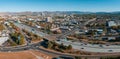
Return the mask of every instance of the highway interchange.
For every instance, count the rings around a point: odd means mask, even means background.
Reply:
[[[61,34],[63,35],[61,36],[56,39],[60,39],[60,41],[56,41],[56,42],[61,44],[62,43],[66,45],[72,45],[73,48],[79,50],[87,51],[92,52],[103,52],[107,53],[120,52],[120,46],[118,45],[109,45],[111,46],[102,45],[102,47],[98,44],[93,44],[95,45],[91,44],[87,44],[87,45],[82,42],[75,42],[65,41],[63,38],[68,35],[73,33],[75,31],[79,29],[72,29],[69,33],[69,31],[65,33]],[[32,31],[32,29],[36,29],[29,26],[23,24],[17,23],[13,23],[20,28],[27,30],[30,32]],[[47,37],[45,36],[49,35],[36,30],[34,30],[34,32],[33,33],[45,38]],[[84,24],[84,25],[91,21],[92,20],[88,21]],[[83,48],[85,49],[80,49]],[[92,21],[94,21],[93,19]]]
[[[95,45],[91,44],[86,44],[83,42],[77,42],[65,41],[64,37],[68,35],[73,33],[75,31],[79,29],[72,29],[70,33],[69,31],[65,33],[63,33],[63,36],[57,37],[56,40],[56,42],[60,44],[63,43],[65,45],[72,45],[73,49],[82,50],[83,51],[94,52],[98,53],[97,52],[103,53],[101,52],[108,53],[116,53],[120,52],[120,46],[118,45],[109,45],[111,46],[102,45],[102,48],[100,45],[94,44]],[[38,47],[42,45],[40,43],[42,42],[35,42],[37,43],[32,43],[28,45],[27,44],[23,46],[8,47],[1,47],[0,50],[2,52],[7,52],[18,51],[29,50],[34,49],[32,50],[37,50],[41,52],[55,56],[55,55],[60,56],[62,55],[67,56],[74,56],[76,55],[69,54],[65,54],[57,52],[56,52],[51,51]],[[33,33],[38,35],[44,38],[46,38],[47,36],[51,36],[49,35],[44,33],[37,30],[36,29],[36,28],[31,27],[21,23],[16,23],[14,22],[15,25],[21,29],[24,29],[30,32],[34,32]],[[61,41],[57,41],[58,39]],[[31,30],[35,29],[34,30],[34,31]]]

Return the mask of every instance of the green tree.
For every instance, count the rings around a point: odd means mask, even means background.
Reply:
[[[72,49],[72,45],[68,45],[67,49],[70,50]]]
[[[53,47],[53,44],[49,41],[48,40],[47,48],[50,49]]]
[[[75,59],[81,59],[81,57],[79,56],[75,56]]]
[[[21,37],[19,43],[21,45],[25,43],[24,36],[23,35],[19,36]]]

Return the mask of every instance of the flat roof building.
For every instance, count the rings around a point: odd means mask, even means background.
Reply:
[[[116,21],[108,21],[108,25],[109,27],[113,26],[117,26],[118,25],[114,22]]]

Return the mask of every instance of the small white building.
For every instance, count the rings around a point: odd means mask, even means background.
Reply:
[[[8,22],[4,22],[5,25],[10,25],[10,23]]]
[[[42,27],[38,25],[34,25],[36,26],[35,27],[40,28]]]
[[[4,31],[0,31],[0,46],[2,46],[2,44],[6,42],[9,38],[8,35],[9,37],[8,31],[6,30],[2,30]]]
[[[4,43],[10,38],[8,37],[0,37],[0,46]]]
[[[59,27],[57,28],[50,29],[51,31],[55,31],[59,29]]]
[[[30,21],[35,20],[31,18],[30,18],[26,19]]]
[[[53,20],[52,17],[48,17],[44,20],[47,22],[51,22],[51,24]]]
[[[113,26],[117,26],[118,25],[114,22],[116,21],[108,21],[108,25],[109,27]]]
[[[117,38],[113,37],[108,37],[108,40],[115,40]]]

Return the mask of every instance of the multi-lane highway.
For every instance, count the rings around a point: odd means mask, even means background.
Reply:
[[[120,46],[116,45],[112,45],[108,46],[104,45],[100,45],[94,44],[95,45],[91,44],[86,44],[82,42],[72,42],[64,40],[64,36],[65,38],[66,36],[71,34],[75,32],[76,30],[80,30],[76,27],[74,28],[70,31],[68,31],[62,34],[58,37],[57,36],[56,40],[59,39],[60,41],[55,41],[60,44],[62,43],[66,45],[72,45],[73,49],[82,50],[83,51],[94,52],[98,52],[102,53],[100,52],[104,53],[102,52],[109,53],[117,53],[118,56],[120,51],[119,48],[120,50]],[[62,53],[52,51],[42,48],[39,47],[41,42],[37,42],[39,43],[32,43],[28,45],[21,46],[9,47],[1,47],[0,50],[2,52],[6,52],[19,51],[28,50],[32,49],[37,50],[41,52],[55,56],[63,56],[61,55],[68,56],[77,56],[77,55]],[[21,23],[17,23],[13,22],[15,25],[21,29],[24,29],[30,32],[34,32],[33,33],[45,38],[50,39],[46,36],[52,36],[45,33],[41,32],[35,28],[31,27]],[[80,27],[82,27],[84,26],[79,24]],[[99,56],[95,56],[98,57],[103,56],[101,55]],[[86,57],[86,56],[82,56],[82,57]],[[86,24],[89,23],[88,21]],[[87,56],[87,57],[91,57],[89,56]]]
[[[93,44],[95,45],[91,44],[87,44],[83,42],[73,42],[64,40],[64,38],[68,35],[72,34],[73,33],[77,30],[80,30],[76,27],[72,29],[70,30],[72,31],[68,31],[62,34],[55,39],[57,40],[58,39],[61,41],[55,41],[60,44],[63,43],[65,45],[72,45],[73,49],[82,50],[82,51],[95,52],[104,53],[102,52],[107,53],[115,53],[117,54],[112,54],[112,56],[118,56],[120,53],[119,54],[120,50],[120,46],[118,45],[108,45],[110,46],[103,45]],[[49,50],[39,47],[41,43],[42,42],[38,42],[36,43],[31,43],[27,45],[20,46],[10,47],[1,47],[0,50],[2,52],[9,52],[18,51],[29,50],[34,49],[32,50],[37,50],[41,52],[55,56],[64,56],[62,55],[67,56],[81,56],[79,55],[69,54],[57,52]],[[38,35],[44,38],[50,39],[46,36],[52,36],[45,33],[41,32],[35,28],[31,27],[21,23],[17,23],[13,22],[15,25],[21,29],[24,29],[30,32],[34,32],[33,33]],[[83,56],[83,55],[80,57],[92,57],[90,58],[95,57],[99,57],[104,56],[106,55],[102,55],[96,56],[97,55],[93,56]],[[84,25],[81,24],[78,24],[79,27],[83,27],[86,23],[87,25],[91,20],[87,22],[86,21]],[[96,19],[92,20],[93,21]],[[27,43],[29,43],[28,41]]]
[[[27,25],[25,25],[21,23],[14,23],[15,25],[21,29],[24,29],[30,32],[32,32],[42,37],[43,37],[47,36],[48,35],[44,33],[37,30],[34,29],[36,28],[33,28]]]
[[[59,44],[64,43],[66,45],[72,45],[74,49],[86,51],[93,52],[103,52],[107,53],[120,52],[120,46],[118,45],[113,45],[107,46],[105,45],[101,45],[97,44],[99,45],[95,44],[94,45],[92,44],[83,45],[85,44],[81,42],[74,42],[64,41],[64,39],[58,38],[56,39],[60,39],[62,41],[57,41],[57,43],[61,43]],[[36,30],[33,28],[29,26],[23,25],[25,24],[16,23],[14,24],[20,28],[23,28],[29,31],[33,31],[31,30],[34,29],[34,32],[32,33],[36,34],[40,36],[44,36],[45,38],[45,35],[49,35],[47,34],[45,34],[41,32]],[[64,34],[66,35],[64,35],[60,37],[64,37],[68,34],[71,34],[73,31],[69,32]],[[42,34],[41,35],[41,33],[42,33]]]
[[[98,52],[109,53],[118,52],[116,53],[120,52],[120,46],[118,45],[110,45],[110,46],[98,44],[88,44],[80,42],[76,42],[66,41],[60,40],[62,41],[56,42],[60,44],[63,43],[65,44],[63,45],[72,45],[73,48],[79,50],[93,52]]]

